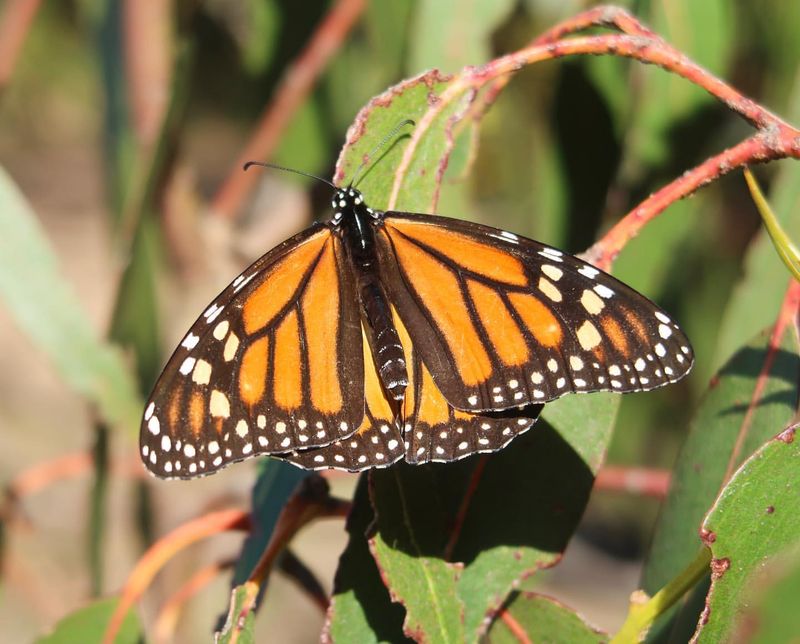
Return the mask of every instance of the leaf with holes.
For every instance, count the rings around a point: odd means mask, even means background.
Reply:
[[[703,539],[712,551],[712,582],[696,635],[698,643],[729,641],[738,632],[737,621],[747,602],[754,578],[764,567],[764,563],[789,547],[800,545],[798,518],[800,514],[800,468],[796,467],[800,459],[800,442],[795,426],[781,433],[751,456],[734,475],[703,523]],[[786,610],[793,603],[784,598]]]

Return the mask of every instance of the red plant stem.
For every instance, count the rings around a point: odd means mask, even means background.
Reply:
[[[215,512],[199,517],[180,526],[153,544],[139,560],[129,575],[121,592],[119,601],[110,619],[102,640],[104,644],[113,644],[120,627],[128,611],[148,587],[159,570],[174,556],[190,545],[209,536],[228,530],[245,530],[250,528],[250,516],[248,512],[237,509],[229,509]]]
[[[290,66],[276,91],[274,98],[263,114],[255,132],[238,158],[237,162],[212,201],[211,212],[218,216],[228,218],[234,217],[257,180],[257,173],[241,171],[247,161],[268,159],[276,148],[282,134],[329,62],[366,7],[366,0],[338,0],[327,15],[298,59]]]
[[[787,328],[797,316],[800,311],[800,283],[792,279],[787,291],[779,314],[772,331],[769,342],[767,355],[750,399],[747,411],[739,429],[736,440],[729,459],[721,487],[727,483],[739,463],[741,450],[752,422],[754,412],[760,403],[772,366],[780,348],[783,335]]]
[[[124,21],[125,70],[133,127],[140,145],[147,146],[153,145],[160,131],[169,100],[169,87],[172,58],[171,25],[172,2],[168,0],[125,0],[123,7]]]
[[[443,556],[446,561],[451,561],[453,552],[461,533],[468,510],[482,478],[487,462],[487,458],[483,455],[478,461],[472,473],[466,490],[457,514],[454,523],[450,536],[444,550]]]
[[[669,470],[615,466],[605,466],[599,472],[595,480],[595,489],[604,491],[619,492],[637,495],[649,496],[660,499],[665,498],[668,492],[671,478]]]
[[[41,4],[41,0],[7,0],[0,16],[0,91],[7,85],[15,68],[21,50],[34,18]]]
[[[600,26],[613,27],[624,33],[631,35],[637,35],[660,39],[660,37],[640,23],[635,17],[620,7],[609,5],[599,5],[569,18],[548,30],[535,39],[533,44],[537,45],[551,43],[577,32],[593,27]]]
[[[234,562],[229,560],[211,564],[198,570],[162,605],[155,622],[153,640],[157,643],[167,643],[175,641],[175,630],[184,605],[219,576],[220,573],[232,567]]]
[[[513,636],[521,644],[532,644],[532,643],[525,630],[504,606],[501,610],[499,615],[502,620]]]
[[[800,157],[800,148],[796,139],[800,133],[788,127],[782,134],[780,143],[776,146],[774,138],[763,131],[712,157],[685,173],[644,200],[612,227],[603,237],[584,253],[584,259],[607,271],[619,253],[630,240],[639,234],[643,227],[673,203],[691,194],[704,185],[713,181],[735,169],[751,164],[764,162],[789,156]]]

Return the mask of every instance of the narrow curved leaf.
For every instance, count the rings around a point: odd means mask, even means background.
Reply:
[[[784,551],[787,547],[800,545],[798,518],[800,514],[800,467],[800,439],[794,426],[767,443],[745,462],[728,484],[703,523],[704,540],[712,550],[712,582],[696,635],[698,643],[729,641],[738,632],[737,623],[747,601],[754,577],[764,566],[766,561]],[[783,597],[784,609],[791,611],[797,596]]]
[[[101,415],[111,424],[125,427],[133,433],[141,410],[141,403],[132,377],[117,349],[101,340],[86,316],[71,287],[65,280],[44,234],[28,202],[8,175],[0,168],[0,300],[9,311],[19,326],[51,361],[66,384],[96,405]]]

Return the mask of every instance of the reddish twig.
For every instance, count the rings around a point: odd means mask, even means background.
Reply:
[[[124,41],[126,78],[133,125],[139,144],[148,147],[154,144],[160,131],[169,101],[169,87],[172,63],[171,21],[172,3],[167,0],[162,0],[143,2],[139,0],[126,0],[123,7],[125,36]]]
[[[521,644],[532,644],[532,643],[525,630],[522,626],[511,614],[504,606],[500,611],[499,616],[511,633],[514,638]]]
[[[209,565],[197,571],[162,605],[155,622],[153,632],[153,641],[160,643],[175,642],[175,632],[179,618],[185,604],[218,577],[220,573],[232,567],[234,563],[231,559]]]
[[[7,0],[0,16],[0,91],[7,85],[16,66],[17,60],[37,12],[41,4],[41,0]]]
[[[228,218],[234,217],[257,180],[257,174],[242,172],[243,164],[251,160],[266,160],[272,155],[286,127],[313,87],[319,76],[365,9],[365,0],[338,0],[327,15],[298,59],[290,66],[276,91],[274,98],[263,114],[255,132],[212,201],[211,210],[217,216]]]
[[[456,516],[450,536],[444,550],[443,557],[445,561],[451,561],[453,552],[461,533],[468,510],[481,479],[487,463],[487,456],[481,456],[472,472],[467,488]]]
[[[779,352],[783,334],[796,318],[800,309],[800,283],[792,280],[787,291],[779,314],[772,331],[768,346],[768,351],[754,388],[747,410],[738,432],[735,443],[730,455],[722,485],[724,487],[738,465],[741,450],[752,422],[753,415],[760,402],[775,358]]]
[[[245,530],[250,528],[250,516],[248,512],[237,509],[228,509],[207,514],[183,524],[153,544],[139,560],[129,575],[121,592],[119,601],[106,628],[103,640],[104,644],[112,644],[128,611],[148,587],[159,570],[175,555],[190,545],[209,536],[228,530]]]
[[[649,496],[661,499],[665,498],[668,492],[671,478],[671,474],[668,470],[615,466],[605,466],[599,472],[595,480],[594,486],[596,490],[619,492],[637,495]]]
[[[739,144],[710,159],[663,188],[635,208],[587,252],[587,259],[604,268],[609,268],[620,249],[650,221],[670,204],[738,167],[783,158],[800,158],[800,131],[782,120],[697,64],[642,25],[631,15],[619,8],[598,7],[568,20],[548,31],[530,46],[479,67],[467,68],[452,80],[433,105],[419,121],[403,153],[388,202],[388,208],[394,207],[421,142],[446,108],[476,89],[487,88],[491,98],[503,85],[498,81],[531,64],[566,56],[583,55],[613,55],[656,65],[702,88],[755,127],[758,133]],[[620,34],[564,38],[576,31],[594,26],[613,26],[625,33]]]
[[[233,612],[236,608],[236,588],[232,593],[229,613],[226,623],[231,630],[226,635],[234,642],[238,637],[249,613],[254,609],[259,592],[268,578],[278,557],[301,528],[317,518],[328,517],[345,517],[350,509],[351,503],[330,496],[327,481],[319,475],[313,474],[300,482],[297,490],[287,502],[281,511],[269,541],[265,549],[246,582],[242,585],[244,592],[239,613],[234,615]]]

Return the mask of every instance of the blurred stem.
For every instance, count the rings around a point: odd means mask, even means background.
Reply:
[[[612,639],[610,644],[618,644],[637,643],[642,641],[647,631],[658,617],[679,601],[687,592],[709,573],[709,567],[711,560],[711,551],[703,547],[693,561],[677,576],[645,603],[639,603],[633,600],[630,606],[628,616],[620,630]]]
[[[35,16],[41,5],[41,0],[7,0],[0,15],[0,91],[6,87],[15,69],[18,58],[31,27]]]
[[[294,115],[305,100],[328,63],[358,20],[366,7],[366,0],[337,0],[316,31],[298,59],[289,66],[270,103],[265,110],[248,143],[212,201],[211,212],[218,216],[228,218],[234,217],[257,180],[257,174],[241,172],[245,162],[253,160],[268,161]]]
[[[92,452],[94,468],[94,480],[92,486],[90,503],[89,540],[89,556],[91,593],[94,598],[102,595],[102,588],[104,568],[103,547],[104,524],[106,516],[105,507],[109,469],[108,454],[109,430],[105,424],[97,422],[94,427],[94,433],[95,441]]]

